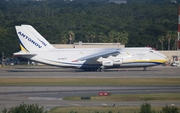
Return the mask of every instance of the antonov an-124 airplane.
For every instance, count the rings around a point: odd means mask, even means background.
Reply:
[[[49,65],[63,67],[67,67],[83,69],[86,71],[103,71],[104,69],[113,68],[125,68],[142,67],[145,71],[147,67],[149,67],[154,66],[166,63],[167,59],[168,58],[164,55],[156,51],[151,48],[144,47],[136,48],[87,48],[89,49],[82,48],[60,49],[55,48],[41,35],[30,25],[23,25],[19,26],[15,26],[17,34],[19,38],[19,40],[21,51],[19,52],[14,53],[14,56],[18,57],[22,57],[30,60],[33,61]]]

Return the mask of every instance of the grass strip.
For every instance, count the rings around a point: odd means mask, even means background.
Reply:
[[[93,101],[112,102],[129,101],[138,101],[136,102],[142,101],[142,103],[143,105],[143,102],[147,102],[148,100],[148,104],[150,102],[158,101],[163,102],[164,100],[164,106],[165,106],[167,101],[171,102],[172,101],[179,101],[180,99],[180,93],[161,93],[159,94],[117,94],[109,96],[91,96],[91,100],[87,100],[89,101]],[[138,113],[140,110],[140,106],[117,106],[113,107],[113,102],[112,105],[103,106],[77,106],[59,107],[51,108],[50,113],[75,113],[73,112],[82,113],[136,113],[134,112]],[[81,101],[81,97],[77,97],[78,96],[74,97],[66,97],[63,99],[68,100],[72,100]],[[156,106],[155,108],[153,105],[152,110],[153,110],[157,112],[162,110],[162,107]],[[179,105],[178,108],[180,109]],[[85,101],[84,99],[83,101]]]
[[[48,112],[51,113],[139,113],[140,111],[140,106],[114,106],[116,107],[108,106],[69,106],[67,107],[57,107],[53,108]],[[154,110],[158,113],[158,111],[161,111],[162,109],[162,107],[152,107],[152,110]],[[180,109],[180,107],[177,108]]]
[[[162,93],[158,94],[117,94],[109,96],[91,96],[90,102],[91,101],[165,101],[163,100],[170,101],[179,101],[180,99],[180,93]],[[77,96],[72,96],[70,97],[66,97],[62,99],[67,100],[80,101],[81,99],[81,97]]]
[[[138,112],[140,108],[140,106],[138,107],[139,106],[135,107],[121,107],[117,106],[119,107],[105,106],[70,106],[66,107],[57,107],[53,108],[48,112],[51,113],[110,113],[108,112],[113,113],[135,113],[132,111]]]
[[[0,78],[0,85],[147,85],[165,85],[167,86],[180,85],[180,78],[145,78]]]

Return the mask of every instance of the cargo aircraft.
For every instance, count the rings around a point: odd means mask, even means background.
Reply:
[[[67,67],[83,69],[86,71],[103,71],[104,69],[113,68],[131,68],[142,67],[144,71],[148,67],[154,66],[166,63],[167,59],[168,58],[164,55],[148,47],[124,48],[81,48],[61,49],[55,48],[41,35],[30,25],[21,25],[19,26],[15,26],[16,31],[19,38],[19,42],[21,50],[21,51],[14,53],[15,58],[16,57],[20,57],[28,59],[37,62],[49,65],[63,67]]]

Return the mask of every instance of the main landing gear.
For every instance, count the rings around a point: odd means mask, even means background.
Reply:
[[[102,72],[104,72],[105,67],[103,66],[101,66],[101,67],[97,69],[97,71]]]
[[[147,71],[147,67],[144,67],[143,71]]]
[[[85,68],[84,71],[95,71],[100,72],[104,72],[104,66],[103,66],[99,68]]]
[[[98,68],[97,71],[100,72],[104,72],[104,68]]]

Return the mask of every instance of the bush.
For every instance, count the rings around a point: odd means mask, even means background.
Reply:
[[[166,106],[162,108],[162,113],[179,113],[178,110],[179,109],[175,106],[167,106],[166,104]]]
[[[43,110],[45,109],[43,107],[39,107],[38,104],[27,105],[23,103],[21,104],[20,105],[20,106],[15,107],[11,107],[8,111],[5,107],[2,111],[2,113],[46,113],[48,112]]]
[[[79,113],[75,111],[74,111],[70,111],[70,113]]]
[[[152,110],[151,107],[150,103],[146,103],[148,102],[144,103],[141,105],[141,109],[139,113],[154,113],[156,112]]]

